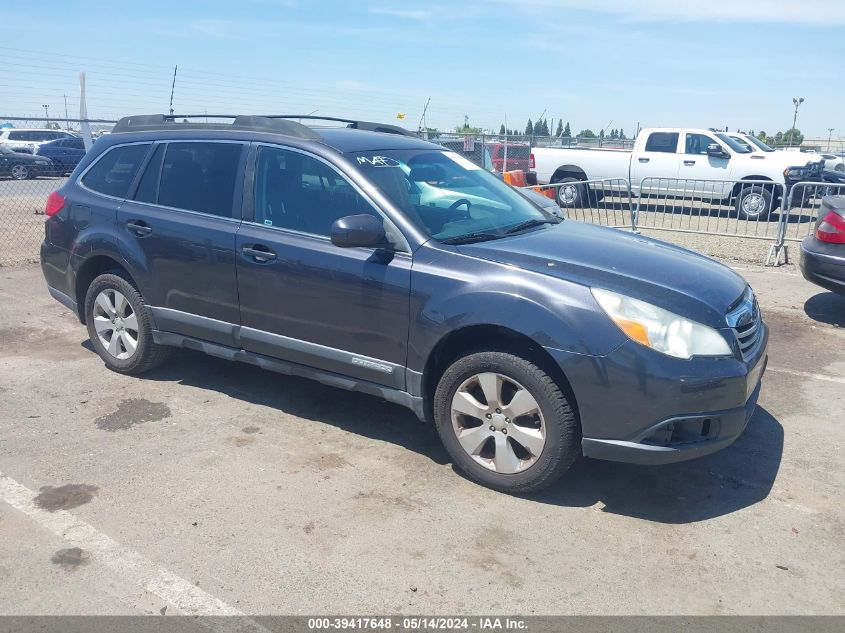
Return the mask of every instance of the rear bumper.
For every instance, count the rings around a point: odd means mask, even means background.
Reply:
[[[808,236],[801,243],[800,267],[803,275],[808,281],[831,291],[845,295],[845,245],[831,244],[821,242],[813,236]]]

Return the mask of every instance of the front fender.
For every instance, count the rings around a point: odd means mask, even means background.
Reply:
[[[556,278],[490,261],[432,248],[423,247],[415,254],[411,285],[411,332],[409,337],[408,368],[414,371],[422,371],[428,356],[442,339],[457,330],[478,325],[503,327],[528,337],[540,345],[583,355],[604,355],[623,344],[626,338],[600,308],[587,287]]]

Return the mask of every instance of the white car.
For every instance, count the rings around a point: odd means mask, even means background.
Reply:
[[[68,138],[76,138],[76,136],[66,131],[34,128],[4,128],[0,130],[0,145],[5,145],[16,151],[23,151],[29,153],[34,153],[36,147],[42,143],[59,139]]]
[[[820,180],[824,162],[798,153],[758,153],[724,133],[703,129],[681,128],[645,128],[638,135],[632,151],[603,149],[532,148],[533,167],[539,183],[573,183],[557,189],[558,204],[565,207],[578,207],[587,195],[589,185],[577,184],[582,181],[608,179],[627,179],[635,193],[699,196],[728,201],[736,206],[737,215],[742,219],[766,218],[777,205],[780,198],[794,183],[805,180]],[[761,184],[745,186],[736,183],[743,180],[775,182],[771,188]],[[603,184],[602,190],[614,189],[613,184]]]

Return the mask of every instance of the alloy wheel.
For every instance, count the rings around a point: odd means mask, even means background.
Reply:
[[[499,373],[486,372],[474,375],[463,382],[453,396],[451,406],[451,420],[458,442],[467,454],[482,466],[497,473],[510,474],[521,472],[532,466],[541,455],[546,442],[546,426],[537,400],[527,389],[511,378]]]
[[[11,174],[14,179],[19,180],[23,180],[27,179],[29,175],[29,171],[27,167],[23,165],[14,165],[11,169]]]
[[[99,293],[95,299],[93,311],[93,324],[100,342],[110,355],[118,359],[125,360],[131,357],[136,351],[138,344],[138,324],[137,317],[130,303],[124,295],[115,289],[106,289]]]

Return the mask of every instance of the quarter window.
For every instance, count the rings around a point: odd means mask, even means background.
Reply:
[[[646,144],[645,151],[651,152],[676,153],[679,135],[677,132],[652,132],[649,137]]]
[[[103,194],[121,198],[126,197],[130,186],[150,146],[149,144],[117,146],[106,152],[91,168],[82,179],[82,183],[90,189]]]
[[[293,151],[263,146],[258,149],[255,183],[255,221],[261,224],[289,229],[324,236],[330,235],[332,224],[337,220],[348,215],[367,214],[382,219],[369,202],[361,196],[353,186],[333,169],[317,159]]]
[[[244,146],[236,143],[180,142],[168,144],[162,165],[158,197],[158,204],[165,206],[211,214],[224,217],[232,217],[235,186],[239,171],[239,165]]]

